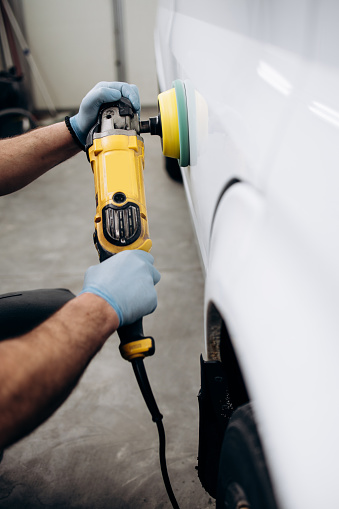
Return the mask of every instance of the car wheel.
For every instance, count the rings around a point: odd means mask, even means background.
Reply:
[[[170,157],[165,157],[165,168],[170,178],[177,182],[182,182],[182,176],[179,164],[178,163],[177,159],[169,158]]]
[[[232,416],[225,433],[220,459],[218,486],[216,509],[277,509],[272,487],[266,465],[262,448],[254,420],[251,405],[245,404],[237,409]]]

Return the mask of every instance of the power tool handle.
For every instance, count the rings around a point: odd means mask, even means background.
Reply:
[[[120,338],[120,342],[119,349],[122,356],[125,360],[132,361],[137,358],[142,358],[153,355],[155,351],[155,346],[154,339],[149,336],[145,337],[143,331],[142,318],[132,324],[118,328],[118,334]]]
[[[144,338],[143,327],[143,319],[141,318],[134,323],[124,326],[120,327],[117,331],[122,345],[130,343],[134,341],[137,341]]]

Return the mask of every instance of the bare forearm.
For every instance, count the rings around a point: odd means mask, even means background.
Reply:
[[[5,195],[24,187],[31,182],[53,167],[80,152],[80,149],[74,141],[64,122],[55,124],[34,130],[23,135],[12,138],[8,138],[0,141],[0,195]]]
[[[56,408],[63,402],[76,384],[87,365],[118,326],[118,318],[114,310],[101,298],[91,294],[83,294],[65,305],[62,309],[41,325],[29,333],[16,339],[7,340],[0,343],[0,447],[7,446],[31,431],[53,413]]]

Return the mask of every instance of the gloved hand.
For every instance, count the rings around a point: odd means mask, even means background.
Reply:
[[[138,250],[124,251],[115,255],[96,266],[92,266],[86,271],[83,288],[80,293],[92,293],[103,298],[113,307],[117,314],[119,319],[119,326],[126,325],[133,323],[142,317],[153,312],[157,305],[157,296],[154,285],[158,283],[160,279],[160,274],[153,266],[154,259],[152,255],[144,251]]]
[[[80,105],[79,112],[74,116],[69,119],[70,125],[81,145],[85,145],[88,132],[94,124],[97,119],[98,113],[100,108],[103,103],[114,102],[119,100],[122,96],[128,98],[131,102],[134,109],[137,114],[140,115],[140,101],[138,89],[136,85],[132,85],[122,82],[99,82],[83,99]]]

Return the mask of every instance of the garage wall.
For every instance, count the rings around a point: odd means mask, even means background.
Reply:
[[[26,37],[33,56],[57,109],[74,108],[78,106],[82,98],[93,85],[102,80],[112,81],[117,80],[116,59],[114,35],[113,8],[112,0],[21,0]],[[157,84],[153,44],[153,34],[156,9],[156,0],[125,0],[123,5],[127,76],[125,80],[138,85],[143,106],[156,104],[157,96]],[[44,101],[33,78],[32,81],[34,104],[37,109],[47,109]]]
[[[125,26],[125,32],[126,36],[125,40],[126,50],[127,72],[128,81],[137,84],[140,89],[141,99],[143,104],[157,104],[158,88],[156,70],[154,44],[154,27],[156,18],[157,0],[124,0]]]

